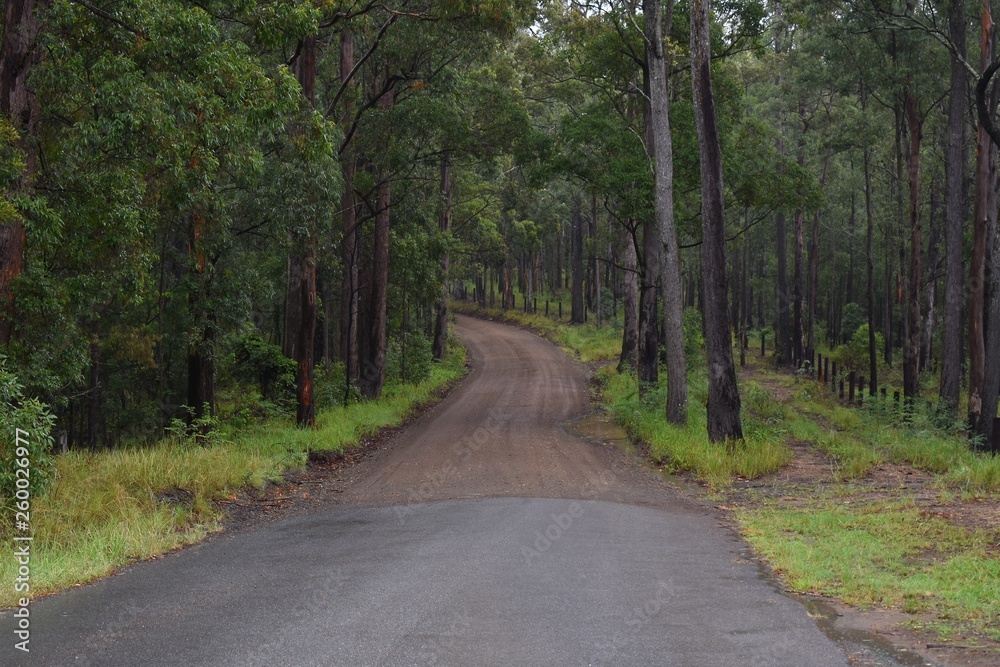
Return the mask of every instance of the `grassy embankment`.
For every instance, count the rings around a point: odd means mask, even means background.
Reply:
[[[451,345],[445,362],[434,366],[428,379],[418,385],[390,384],[381,399],[328,409],[319,413],[315,430],[298,429],[291,420],[274,420],[261,426],[229,431],[224,426],[219,438],[207,447],[181,438],[170,438],[151,446],[138,446],[94,453],[74,451],[56,457],[56,480],[43,496],[33,499],[31,516],[34,537],[31,566],[31,593],[36,596],[97,578],[129,562],[148,558],[196,541],[218,528],[222,514],[213,501],[232,498],[243,489],[260,488],[268,481],[280,482],[284,472],[304,467],[309,451],[345,451],[381,428],[399,424],[417,407],[431,400],[436,392],[464,375],[465,351],[459,345]],[[0,581],[14,581],[15,559],[0,559]],[[0,607],[11,606],[16,599],[12,586],[0,591]]]
[[[729,447],[709,443],[705,434],[707,378],[697,339],[689,330],[689,424],[683,428],[669,425],[664,418],[665,386],[640,394],[634,374],[618,374],[612,364],[598,370],[601,398],[632,437],[647,443],[652,460],[669,471],[691,473],[718,499],[736,508],[734,515],[746,537],[793,591],[830,595],[852,605],[894,607],[913,615],[912,622],[944,641],[955,638],[968,643],[984,637],[1000,641],[1000,529],[948,520],[949,511],[935,513],[933,507],[942,503],[959,509],[994,502],[1000,492],[1000,457],[973,453],[962,429],[917,413],[905,420],[891,404],[875,398],[861,408],[844,406],[813,379],[771,369],[753,355],[746,370],[739,372],[745,443]],[[617,359],[620,327],[569,326],[567,321],[515,311],[481,310],[467,302],[458,309],[532,328],[582,360]],[[776,482],[757,493],[740,492],[736,479],[761,477],[786,465],[793,457],[790,442],[809,443],[829,460],[829,480],[784,488]],[[887,489],[870,475],[877,466],[889,464],[922,472],[921,499],[909,488]]]

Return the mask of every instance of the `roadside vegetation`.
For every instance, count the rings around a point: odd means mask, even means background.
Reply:
[[[707,390],[699,322],[694,311],[686,313],[685,346],[689,361],[689,423],[682,427],[667,423],[664,410],[666,382],[641,393],[634,371],[617,372],[615,363],[605,363],[597,369],[595,383],[601,402],[632,439],[644,445],[650,461],[665,473],[685,476],[702,485],[713,501],[730,510],[741,532],[791,591],[832,597],[852,606],[895,608],[910,615],[910,627],[944,644],[978,645],[988,650],[1000,639],[1000,515],[1000,457],[974,451],[964,425],[941,417],[921,402],[906,414],[894,400],[866,396],[862,405],[848,406],[809,374],[782,371],[750,349],[740,375],[745,441],[726,446],[709,442],[705,429]],[[607,340],[617,327],[572,326],[568,319],[501,309],[481,309],[469,302],[455,302],[458,311],[531,328],[584,361],[618,362],[620,340]],[[793,443],[814,459],[816,469],[797,474]],[[899,372],[885,367],[882,376],[891,386]],[[843,362],[853,352],[849,343],[834,357]],[[889,467],[897,476],[886,478]]]
[[[293,416],[273,417],[253,426],[232,419],[204,421],[191,429],[178,420],[163,441],[126,444],[115,449],[102,451],[72,450],[52,458],[52,481],[32,503],[32,595],[49,593],[97,578],[133,561],[150,558],[201,539],[219,527],[225,513],[215,502],[273,483],[281,483],[284,473],[305,467],[310,451],[344,453],[381,429],[394,426],[464,374],[465,349],[452,340],[444,361],[430,366],[424,380],[414,383],[390,382],[379,399],[370,401],[349,400],[346,405],[332,405],[319,411],[315,429],[297,428]],[[15,559],[1,559],[0,580],[15,581],[17,565]],[[12,606],[17,598],[12,586],[0,589],[0,607]],[[9,536],[2,541],[9,547],[10,525],[1,527]],[[233,415],[235,402],[230,403],[223,412]]]

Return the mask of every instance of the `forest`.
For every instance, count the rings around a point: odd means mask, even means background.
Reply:
[[[810,373],[822,354],[866,378],[866,392],[900,390],[911,410],[926,404],[944,422],[964,424],[973,447],[991,447],[1000,383],[1000,268],[996,39],[991,2],[873,0],[632,0],[628,1],[418,0],[7,0],[0,49],[0,342],[5,408],[44,425],[51,448],[97,450],[155,441],[179,423],[206,434],[219,420],[252,423],[285,417],[308,429],[323,408],[377,399],[389,384],[420,381],[445,354],[451,301],[546,313],[609,328],[621,342],[620,368],[634,371],[643,391],[666,384],[665,419],[683,425],[689,413],[687,327],[701,330],[708,386],[706,427],[712,442],[743,438],[736,366],[759,349],[778,365]]]

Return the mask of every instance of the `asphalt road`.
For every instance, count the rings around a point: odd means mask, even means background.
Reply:
[[[707,510],[690,503],[620,450],[569,436],[559,423],[585,413],[588,403],[585,370],[553,346],[524,331],[460,317],[458,333],[469,345],[473,372],[446,400],[353,470],[338,503],[251,530],[229,533],[91,585],[31,603],[31,654],[13,651],[12,617],[4,613],[0,661],[5,665],[179,666],[548,665],[749,665],[828,666],[849,664],[844,652],[821,632],[800,603],[782,594],[746,557],[745,546]]]

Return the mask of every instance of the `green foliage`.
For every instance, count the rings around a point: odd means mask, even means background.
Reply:
[[[851,302],[845,305],[842,316],[841,325],[841,336],[844,341],[853,341],[854,336],[861,326],[865,326],[865,335],[867,338],[867,317],[863,308],[859,304]]]
[[[185,423],[176,424],[175,434],[154,445],[93,452],[75,451],[56,457],[54,483],[33,502],[32,590],[41,595],[89,581],[138,559],[147,559],[198,540],[221,527],[223,501],[232,499],[241,491],[263,487],[268,481],[280,483],[284,472],[304,466],[310,450],[346,451],[382,427],[399,424],[416,406],[426,403],[439,390],[464,374],[465,350],[451,342],[445,362],[435,365],[428,380],[418,385],[389,386],[380,400],[355,403],[319,412],[315,430],[297,428],[290,419],[279,419],[234,433],[199,443]],[[11,582],[16,575],[16,559],[0,558],[0,578]],[[11,586],[0,591],[0,606],[12,606],[17,595]]]
[[[256,329],[251,329],[235,342],[233,354],[233,375],[239,380],[246,383],[255,383],[259,386],[261,397],[268,401],[286,399],[294,393],[296,366],[294,361],[284,356],[279,346],[267,343]]]
[[[56,420],[44,404],[34,398],[26,398],[16,376],[8,370],[6,358],[0,355],[0,509],[5,513],[0,522],[0,533],[4,532],[13,516],[12,511],[18,501],[29,500],[42,494],[51,482],[53,473],[52,464],[53,427]]]
[[[413,384],[422,382],[429,377],[433,363],[432,342],[428,337],[419,333],[403,333],[399,337],[391,339],[387,351],[387,376],[401,382]]]
[[[845,369],[864,373],[869,367],[869,332],[867,322],[859,326],[853,333],[848,343],[839,346],[831,356]],[[883,338],[881,333],[875,333],[876,351],[881,350],[883,345]]]
[[[683,320],[685,353],[688,360],[689,369],[693,365],[697,366],[699,360],[704,358],[705,341],[704,341],[702,317],[700,311],[695,308],[685,308],[683,312]]]

